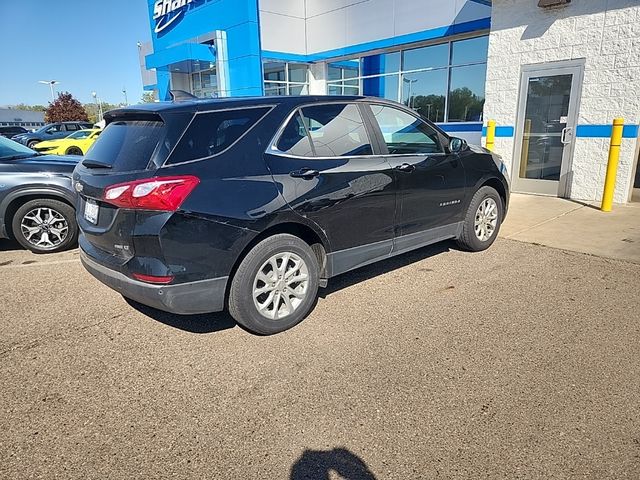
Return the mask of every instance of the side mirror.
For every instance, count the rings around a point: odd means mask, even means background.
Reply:
[[[452,153],[458,153],[466,149],[467,147],[467,142],[463,139],[455,137],[453,137],[450,141],[449,148]]]

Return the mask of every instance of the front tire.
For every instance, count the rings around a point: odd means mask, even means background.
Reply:
[[[319,283],[319,270],[317,258],[309,245],[299,238],[289,234],[278,234],[260,241],[242,260],[233,278],[230,289],[228,306],[230,314],[237,322],[248,330],[263,335],[270,335],[284,331],[294,326],[303,320],[315,305]]]
[[[463,224],[462,232],[457,239],[457,243],[462,249],[470,251],[481,251],[490,247],[496,239],[501,225],[504,213],[504,209],[501,197],[496,190],[488,186],[483,186],[474,194],[467,211]]]
[[[70,248],[75,245],[78,235],[78,229],[75,219],[75,212],[73,208],[64,202],[51,199],[38,199],[27,202],[16,211],[12,221],[12,229],[13,235],[18,243],[35,253],[50,253],[62,251]]]
[[[27,143],[27,147],[33,149],[34,149],[35,145],[41,142],[40,140],[32,140],[28,142]]]
[[[82,156],[83,154],[82,150],[78,147],[74,146],[72,146],[68,148],[65,153],[67,155],[75,155]]]

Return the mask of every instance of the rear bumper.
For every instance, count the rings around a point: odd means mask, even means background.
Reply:
[[[80,258],[86,270],[103,283],[128,298],[148,306],[172,313],[185,315],[215,312],[223,310],[225,293],[228,277],[222,277],[172,285],[154,285],[134,280],[121,273],[106,267],[96,262],[80,248]]]

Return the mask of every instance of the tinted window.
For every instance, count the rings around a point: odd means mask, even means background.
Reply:
[[[209,157],[217,154],[227,149],[255,124],[269,109],[269,107],[263,107],[221,111],[197,114],[172,154],[167,163],[176,163]]]
[[[79,129],[78,125],[74,124],[66,124],[65,126],[67,131],[75,131],[79,130]]]
[[[414,70],[437,67],[447,66],[449,62],[449,44],[440,44],[431,46],[407,50],[403,51],[403,70]]]
[[[281,151],[296,156],[309,157],[313,156],[313,151],[309,137],[301,116],[297,112],[288,123],[284,129],[276,146]]]
[[[302,113],[311,136],[316,156],[325,157],[364,155],[372,155],[372,150],[363,121],[357,106],[353,104],[328,104],[302,108]]]
[[[109,124],[87,152],[85,159],[98,161],[112,166],[114,171],[120,171],[141,170],[146,168],[150,162],[152,155],[164,133],[164,123],[157,121],[130,120],[132,121],[115,121]]]
[[[63,126],[59,124],[51,126],[47,129],[46,130],[47,133],[57,133],[63,131]]]
[[[480,37],[457,41],[452,43],[452,64],[457,65],[473,63],[486,62],[488,54],[488,46],[489,36]]]
[[[379,105],[371,105],[372,112],[381,130],[390,154],[437,153],[441,153],[442,150],[438,134],[433,128],[423,121],[405,112],[395,108]]]
[[[91,134],[93,132],[86,130],[82,130],[71,134],[66,138],[71,139],[81,139],[88,138]]]

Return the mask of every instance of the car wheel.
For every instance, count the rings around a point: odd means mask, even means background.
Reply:
[[[67,154],[65,155],[77,155],[82,156],[83,154],[82,150],[78,147],[76,146],[72,146],[67,149],[65,153]]]
[[[36,144],[40,143],[40,140],[32,140],[27,142],[27,147],[33,149]]]
[[[13,236],[21,245],[35,253],[47,253],[63,251],[76,244],[78,233],[78,229],[75,219],[75,213],[72,207],[60,201],[49,199],[39,199],[30,201],[21,206],[13,217],[12,226]]]
[[[503,216],[503,206],[501,198],[496,190],[485,185],[476,192],[471,201],[464,220],[462,232],[457,239],[458,245],[462,248],[469,251],[481,251],[487,249],[496,240],[501,224]]]
[[[230,314],[241,325],[252,332],[265,335],[275,334],[293,327],[305,318],[315,305],[319,282],[319,270],[317,258],[310,246],[299,238],[289,234],[277,234],[258,243],[242,260],[233,278],[230,288],[228,305]]]

